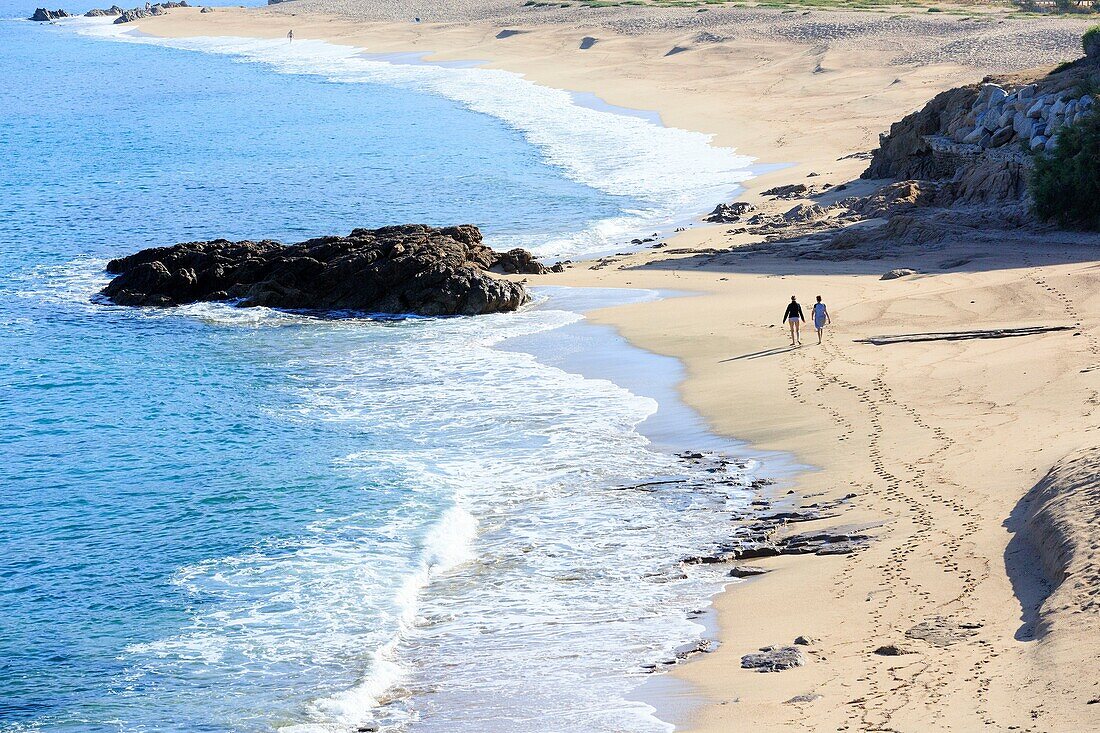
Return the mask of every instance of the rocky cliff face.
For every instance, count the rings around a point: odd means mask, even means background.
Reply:
[[[1097,70],[1097,60],[1087,57],[1059,71],[1033,80],[991,80],[946,91],[933,98],[924,108],[895,123],[881,141],[863,177],[948,181],[951,187],[944,191],[957,203],[989,203],[993,201],[1019,201],[1026,197],[1026,180],[1031,154],[1055,148],[1060,130],[1094,112],[1095,98],[1081,89]]]
[[[472,315],[514,310],[529,299],[523,285],[489,276],[487,270],[538,273],[546,270],[523,249],[501,254],[482,244],[481,232],[471,224],[437,229],[422,224],[353,230],[347,237],[329,236],[287,246],[270,240],[232,242],[225,240],[194,242],[144,250],[109,263],[107,271],[118,274],[101,293],[119,305],[170,306],[199,301],[235,301],[242,306],[264,306],[292,309],[350,310],[374,313],[436,315]]]

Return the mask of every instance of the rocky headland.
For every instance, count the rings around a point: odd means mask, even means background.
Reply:
[[[757,236],[757,241],[740,249],[744,254],[763,253],[827,260],[875,259],[904,254],[911,246],[936,247],[959,236],[996,243],[1010,230],[1036,237],[1050,236],[1052,227],[1037,215],[1031,181],[1036,158],[1056,152],[1063,132],[1092,118],[1097,111],[1096,91],[1100,86],[1100,32],[1085,36],[1085,56],[1052,69],[993,76],[939,93],[919,110],[892,124],[873,151],[856,153],[840,158],[866,158],[870,162],[858,180],[838,184],[789,184],[761,192],[768,206],[755,206],[746,202],[719,205],[704,221],[737,226],[726,234]],[[870,190],[862,181],[878,184]],[[861,195],[850,195],[859,187]]]
[[[522,284],[491,276],[489,272],[540,274],[548,271],[524,249],[497,252],[482,243],[481,231],[471,224],[436,229],[425,225],[404,225],[373,229],[356,229],[346,236],[326,236],[287,246],[272,240],[231,242],[223,239],[147,249],[109,263],[106,270],[116,276],[101,293],[118,305],[165,307],[203,301],[233,301],[236,305],[311,310],[342,310],[371,313],[432,315],[474,315],[515,310],[530,298]]]

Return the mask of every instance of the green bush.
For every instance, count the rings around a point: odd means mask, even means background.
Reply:
[[[1082,38],[1082,46],[1087,57],[1094,58],[1100,57],[1100,26],[1094,26],[1085,32]]]
[[[1055,221],[1061,226],[1094,230],[1100,229],[1100,114],[1094,111],[1073,125],[1062,128],[1058,135],[1058,142],[1054,149],[1036,156],[1030,184],[1036,214],[1044,221]]]

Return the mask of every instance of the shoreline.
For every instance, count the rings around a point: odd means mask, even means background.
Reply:
[[[567,308],[584,316],[581,321],[542,333],[509,339],[494,348],[529,353],[541,363],[592,379],[606,379],[636,395],[655,400],[657,410],[634,428],[650,440],[652,449],[672,455],[690,451],[702,451],[754,464],[746,469],[754,479],[778,480],[793,475],[799,468],[790,457],[776,453],[762,454],[743,442],[714,433],[704,423],[701,416],[682,402],[676,392],[683,378],[680,360],[642,349],[625,339],[614,326],[591,322],[589,314],[612,307],[627,307],[641,303],[655,303],[667,298],[697,297],[695,293],[670,293],[627,288],[582,288],[550,286],[538,290],[547,299],[535,304],[533,308]],[[690,657],[667,670],[659,671],[640,680],[625,698],[652,707],[652,717],[679,730],[686,730],[689,722],[707,702],[702,688],[669,672],[680,665],[694,660]],[[690,647],[696,642],[718,641],[719,629],[714,599],[741,581],[729,578],[714,589],[699,613],[689,620],[701,627],[694,640],[685,640],[683,646]],[[759,498],[759,490],[746,488]]]
[[[1022,601],[1013,591],[1001,559],[1011,538],[1004,519],[1051,466],[1092,441],[1097,397],[1086,376],[1097,357],[1095,250],[1072,238],[1038,252],[1022,246],[989,252],[982,243],[961,241],[884,259],[826,262],[704,251],[747,242],[748,238],[701,225],[671,240],[678,251],[634,253],[595,270],[574,268],[563,275],[530,278],[536,284],[693,290],[703,296],[609,309],[592,315],[647,351],[681,358],[687,371],[680,397],[704,416],[713,430],[770,450],[788,451],[821,470],[799,476],[794,487],[802,497],[824,502],[852,492],[858,497],[841,515],[801,525],[807,531],[845,523],[875,534],[871,546],[853,555],[812,558],[780,557],[761,561],[771,572],[717,600],[722,647],[674,673],[702,688],[710,704],[690,721],[689,730],[722,731],[749,720],[757,730],[893,729],[1069,731],[1098,721],[1080,689],[1047,697],[1051,684],[1076,684],[1097,694],[1098,681],[1054,683],[1049,675],[1075,660],[1071,649],[1016,640]],[[864,161],[842,157],[872,145],[874,135],[937,91],[981,78],[977,67],[918,63],[901,71],[876,53],[831,55],[830,88],[796,96],[799,83],[810,83],[826,55],[806,55],[798,44],[757,45],[766,74],[732,51],[684,68],[654,58],[673,36],[618,38],[599,76],[563,44],[579,32],[554,26],[515,36],[526,46],[493,53],[495,42],[488,28],[375,25],[301,17],[339,38],[358,33],[396,49],[431,43],[442,60],[489,55],[494,66],[514,69],[550,86],[597,94],[611,105],[639,108],[679,107],[665,123],[713,133],[717,141],[769,161],[782,150],[803,163],[751,182],[744,200],[763,205],[759,191],[769,184],[809,179],[857,188]],[[1029,340],[876,347],[855,342],[875,334],[1046,323],[1072,323],[1083,338],[1057,334]],[[836,320],[824,348],[785,349],[772,312],[794,292],[805,302],[823,292]],[[768,644],[789,644],[795,635],[813,636],[815,654],[805,666],[776,675],[740,669],[739,656]],[[703,72],[731,62],[722,78],[746,82],[737,94],[751,96],[781,72],[794,82],[763,104],[723,116],[712,100],[737,101]],[[241,22],[255,32],[272,34],[288,20],[260,10]],[[924,274],[884,283],[878,275],[894,267],[914,267]],[[859,99],[859,121],[832,108],[838,100]],[[190,24],[169,19],[154,23],[186,34]],[[790,123],[769,133],[785,103]],[[1074,624],[1072,607],[1059,617]]]

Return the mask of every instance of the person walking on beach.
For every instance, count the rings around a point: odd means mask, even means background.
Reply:
[[[292,29],[288,31],[287,37],[289,40],[288,42],[292,43],[293,39],[293,31]]]
[[[823,332],[824,327],[831,324],[831,319],[828,313],[826,305],[822,301],[822,297],[818,295],[815,303],[812,308],[812,314],[814,325],[817,331],[819,346],[822,342]]]
[[[795,296],[792,295],[791,300],[786,309],[784,315],[784,322],[789,325],[791,337],[791,346],[801,345],[800,338],[800,326],[805,320],[802,308],[798,303]]]

